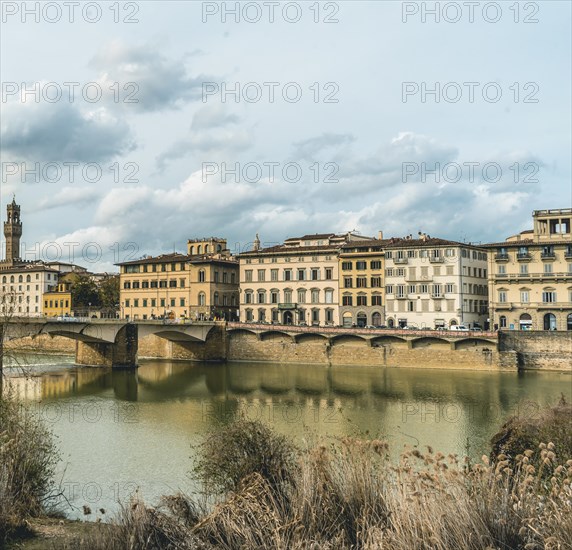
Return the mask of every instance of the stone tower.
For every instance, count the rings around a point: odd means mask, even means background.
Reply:
[[[13,264],[15,261],[20,260],[20,239],[22,235],[22,223],[20,217],[20,206],[16,204],[14,196],[13,202],[7,205],[7,220],[4,224],[4,234],[6,241],[6,263]]]

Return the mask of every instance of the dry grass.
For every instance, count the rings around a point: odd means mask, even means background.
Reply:
[[[496,549],[563,550],[572,548],[572,461],[569,456],[557,456],[555,444],[550,442],[518,455],[511,461],[502,453],[492,464],[485,455],[480,463],[474,464],[427,450],[411,449],[403,453],[399,463],[391,463],[386,443],[349,438],[297,452],[297,461],[289,476],[281,475],[278,485],[276,475],[270,475],[262,456],[257,460],[248,454],[241,465],[238,450],[244,447],[235,428],[228,427],[218,434],[230,433],[226,444],[218,447],[205,446],[203,460],[213,453],[234,457],[234,461],[220,461],[233,469],[220,479],[234,479],[234,472],[248,470],[242,479],[233,483],[223,496],[209,495],[219,501],[207,509],[180,495],[163,501],[159,508],[150,508],[137,501],[124,511],[113,526],[73,547],[94,550],[128,549],[132,550],[191,549],[301,549],[475,550]],[[280,473],[296,451],[284,439],[269,437],[267,447],[276,441],[281,452],[270,453],[275,457],[282,456],[287,461],[277,460]],[[256,434],[266,437],[266,429],[251,427]],[[260,471],[246,465],[264,465]]]
[[[9,395],[0,396],[0,545],[11,535],[27,531],[27,519],[43,513],[46,502],[53,490],[53,473],[59,457],[51,435],[45,427],[36,419],[16,400]]]

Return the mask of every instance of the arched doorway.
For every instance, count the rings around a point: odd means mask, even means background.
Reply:
[[[353,323],[353,318],[351,312],[344,312],[342,318],[342,323],[343,327],[351,327]]]
[[[531,330],[532,326],[532,319],[530,315],[526,313],[525,313],[520,316],[519,323],[520,330]]]
[[[499,321],[500,325],[499,328],[506,328],[507,326],[507,320],[506,316],[502,315],[501,317],[500,315]]]
[[[556,316],[552,313],[548,313],[544,315],[544,330],[556,330]]]
[[[292,325],[293,323],[293,315],[291,311],[285,311],[283,315],[283,324],[288,325]]]
[[[389,318],[387,321],[388,328],[393,328],[395,327],[395,323],[393,318]]]
[[[572,331],[572,313],[567,316],[567,330]]]
[[[458,324],[456,319],[451,319],[449,325],[452,326],[456,326]]]
[[[359,312],[357,315],[357,326],[361,328],[365,327],[367,324],[367,315],[363,312]]]
[[[372,325],[375,326],[380,326],[382,323],[381,318],[381,314],[378,312],[374,312],[372,316]]]

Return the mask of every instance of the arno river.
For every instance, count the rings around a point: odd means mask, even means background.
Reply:
[[[27,356],[24,360],[33,376],[27,379],[8,367],[10,383],[36,414],[43,418],[56,436],[62,459],[58,471],[63,493],[72,505],[63,507],[68,517],[83,517],[82,506],[86,503],[93,512],[84,519],[94,520],[102,515],[97,509],[104,508],[108,516],[137,489],[147,501],[154,503],[160,495],[197,489],[190,476],[194,446],[219,423],[242,417],[262,420],[278,431],[294,438],[299,445],[310,445],[320,437],[353,436],[378,437],[388,441],[396,456],[404,445],[428,445],[445,453],[469,454],[476,458],[488,452],[488,441],[509,414],[535,415],[539,406],[555,403],[563,392],[567,400],[572,400],[572,378],[567,374],[414,369],[232,363],[221,365],[163,361],[143,361],[136,372],[74,367],[69,357]]]

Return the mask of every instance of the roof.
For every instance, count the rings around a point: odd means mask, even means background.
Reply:
[[[14,265],[9,267],[3,267],[3,265],[8,265],[3,262],[0,262],[0,274],[10,273],[14,273],[35,272],[40,271],[54,273],[59,273],[59,270],[49,267],[42,263],[36,262],[28,264],[23,263]]]
[[[392,238],[387,240],[386,248],[417,248],[432,247],[447,246],[460,247],[483,248],[483,246],[470,243],[455,241],[432,237],[428,237],[424,239]]]
[[[311,252],[318,252],[335,251],[341,249],[342,243],[338,244],[309,246],[295,246],[297,247],[283,245],[284,244],[257,250],[247,251],[236,256],[239,258],[249,256],[255,256],[267,254],[292,255],[299,255]]]
[[[175,252],[152,257],[147,257],[120,263],[113,264],[119,266],[168,263],[178,262],[193,263],[206,263],[213,262],[236,263],[235,257],[221,257],[217,254],[208,254],[204,255],[196,254],[195,255],[183,254]]]
[[[511,241],[502,241],[500,242],[483,244],[482,247],[485,248],[513,247],[528,246],[540,246],[553,245],[568,244],[572,244],[572,240],[568,239],[554,240],[540,241],[528,238],[527,239],[523,239]]]
[[[320,234],[313,234],[305,235],[301,237],[295,237],[286,239],[285,242],[295,241],[300,240],[315,240],[324,239],[332,237],[337,235],[334,233],[324,233]]]

